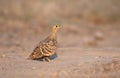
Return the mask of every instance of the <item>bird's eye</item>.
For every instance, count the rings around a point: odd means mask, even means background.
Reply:
[[[56,27],[58,27],[57,24]]]

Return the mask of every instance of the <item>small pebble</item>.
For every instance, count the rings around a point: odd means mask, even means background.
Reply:
[[[84,39],[84,43],[88,45],[97,45],[97,43],[94,37],[85,37]]]
[[[103,38],[103,33],[99,31],[97,31],[96,33],[95,31],[95,36],[96,40],[103,40],[104,36]]]
[[[32,67],[33,70],[37,69],[35,68],[37,67]]]
[[[59,73],[55,72],[51,75],[51,78],[58,78],[58,74]]]
[[[62,70],[59,72],[59,76],[62,78],[64,77],[69,78],[68,72],[64,70]]]
[[[5,58],[7,56],[4,54],[0,57]]]
[[[101,56],[96,56],[95,59],[102,58]]]

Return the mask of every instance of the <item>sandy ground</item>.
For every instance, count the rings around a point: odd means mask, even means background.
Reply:
[[[61,0],[0,0],[0,78],[120,78],[120,1],[118,0]],[[27,59],[37,44],[47,36],[50,34],[51,29],[54,24],[57,24],[62,26],[61,30],[57,33],[58,39],[58,43],[57,55],[51,56],[51,62],[44,62],[37,60],[29,60]]]
[[[116,24],[109,26],[109,24],[107,25],[97,27],[93,26],[94,27],[82,26],[72,26],[63,25],[62,28],[57,35],[58,35],[58,41],[59,43],[57,51],[57,55],[52,56],[51,58],[52,58],[51,62],[44,62],[37,60],[27,60],[27,58],[30,54],[38,42],[43,39],[48,35],[51,30],[49,30],[50,26],[44,26],[39,27],[37,26],[32,28],[30,26],[26,28],[27,27],[11,26],[7,26],[1,27],[0,40],[0,78],[119,78],[120,76],[120,44],[119,39],[120,41],[119,32],[120,34],[119,28],[120,30],[119,24]],[[42,29],[36,33],[35,31],[39,28],[40,29]],[[92,29],[100,29],[98,30],[92,31]]]

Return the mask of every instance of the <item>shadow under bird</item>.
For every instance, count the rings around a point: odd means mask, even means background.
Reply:
[[[48,61],[49,63],[50,59],[50,56],[54,55],[56,52],[57,47],[57,43],[56,34],[60,27],[59,25],[55,25],[55,27],[54,25],[51,33],[46,39],[39,42],[39,44],[38,44],[30,55],[28,59],[37,60],[38,59],[42,59],[44,61]]]

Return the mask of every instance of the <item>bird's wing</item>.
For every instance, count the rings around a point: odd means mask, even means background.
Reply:
[[[45,56],[50,56],[54,54],[56,50],[56,42],[52,41],[54,40],[49,40],[46,42],[42,43],[42,48],[41,46],[44,57]]]

